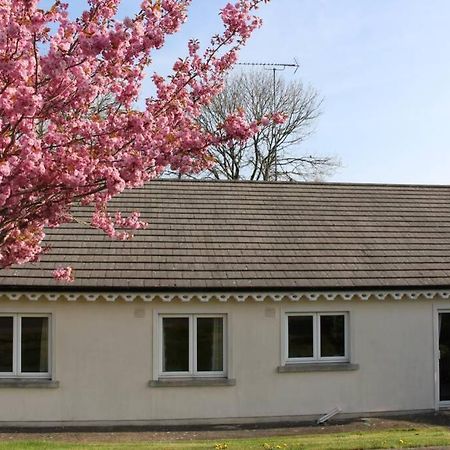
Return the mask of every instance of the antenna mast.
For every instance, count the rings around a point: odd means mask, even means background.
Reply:
[[[275,113],[276,105],[276,71],[283,71],[287,68],[294,68],[294,74],[296,73],[300,66],[294,57],[294,63],[289,64],[279,63],[268,63],[250,62],[246,62],[238,63],[235,65],[248,66],[257,66],[262,67],[266,70],[271,70],[273,73],[273,97],[272,112]],[[277,177],[278,157],[277,152],[275,149],[274,158],[274,171],[275,181],[277,181]]]

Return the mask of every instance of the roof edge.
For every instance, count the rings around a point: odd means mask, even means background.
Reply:
[[[106,293],[149,294],[184,294],[203,293],[208,294],[221,293],[238,294],[251,292],[256,293],[291,293],[295,292],[300,293],[312,292],[316,293],[325,292],[346,292],[350,291],[355,292],[374,292],[383,291],[390,292],[397,291],[401,292],[412,291],[441,291],[450,290],[450,284],[442,285],[429,285],[425,286],[420,284],[416,285],[398,286],[365,285],[357,286],[327,287],[291,287],[269,286],[262,287],[254,286],[238,287],[234,288],[228,287],[213,287],[209,288],[205,287],[139,287],[119,286],[115,287],[99,286],[73,286],[69,284],[63,284],[54,286],[48,285],[37,286],[15,285],[2,285],[0,295],[4,293],[29,292],[51,292],[72,294],[95,293]]]

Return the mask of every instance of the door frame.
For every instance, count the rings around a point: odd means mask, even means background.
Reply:
[[[434,401],[435,405],[435,410],[445,409],[450,408],[450,400],[444,401],[440,401],[440,368],[439,341],[439,314],[444,313],[450,313],[450,307],[446,307],[434,306],[433,322],[434,340],[433,338],[434,356],[434,387],[435,387],[434,391],[435,397]]]

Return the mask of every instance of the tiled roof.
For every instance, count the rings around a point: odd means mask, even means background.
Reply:
[[[450,186],[365,185],[351,184],[154,181],[144,188],[124,193],[112,204],[123,212],[139,210],[150,225],[148,229],[137,232],[134,239],[128,242],[112,241],[99,232],[75,223],[49,232],[47,241],[54,248],[37,263],[1,271],[0,285],[6,288],[50,288],[59,285],[51,278],[51,271],[58,266],[73,266],[77,280],[67,289],[138,289],[164,291],[178,290],[327,289],[439,287],[450,286]],[[87,210],[79,209],[79,215],[87,215]]]

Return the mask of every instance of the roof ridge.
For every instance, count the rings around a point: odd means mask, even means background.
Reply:
[[[149,181],[149,183],[161,183],[174,184],[178,183],[183,184],[205,184],[212,185],[217,184],[228,185],[263,185],[261,186],[275,185],[284,186],[282,185],[295,186],[303,185],[308,186],[345,186],[378,187],[396,187],[400,188],[404,187],[415,188],[450,188],[450,184],[438,184],[392,183],[370,182],[354,182],[320,181],[266,181],[244,180],[220,180],[198,179],[181,179],[160,178]]]

